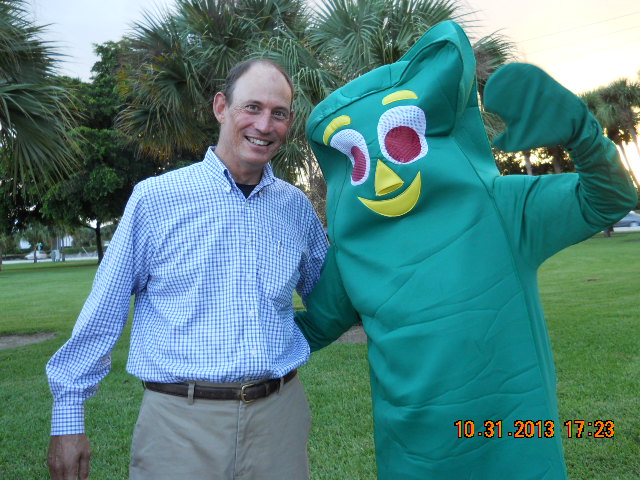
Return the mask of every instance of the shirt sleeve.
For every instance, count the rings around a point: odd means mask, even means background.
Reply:
[[[308,296],[311,292],[318,281],[327,250],[328,241],[322,225],[309,201],[305,197],[304,202],[304,210],[307,221],[306,238],[306,246],[302,261],[300,265],[300,277],[296,289],[305,304]]]
[[[122,218],[97,272],[91,292],[82,309],[70,338],[54,355],[47,364],[46,369],[51,391],[54,397],[52,419],[51,435],[62,435],[84,433],[84,401],[96,393],[98,383],[106,376],[111,366],[111,352],[120,336],[128,318],[131,295],[144,289],[147,281],[149,260],[152,249],[151,223],[144,203],[142,183],[136,187],[128,203]]]

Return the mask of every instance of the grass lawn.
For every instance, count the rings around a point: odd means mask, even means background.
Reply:
[[[640,233],[616,234],[611,238],[595,237],[560,253],[543,265],[540,274],[540,286],[556,360],[561,421],[609,419],[615,422],[614,438],[568,438],[565,429],[561,428],[570,480],[637,480],[640,476],[640,351],[638,345],[640,326],[638,307],[640,280]],[[48,478],[45,461],[48,439],[51,398],[44,373],[44,364],[68,336],[91,285],[96,263],[68,262],[3,266],[0,276],[0,334],[55,332],[57,337],[39,344],[0,350],[0,429],[0,478],[24,480]],[[315,354],[301,372],[315,419],[309,446],[313,480],[375,479],[375,468],[366,351],[366,345],[335,344]],[[113,353],[113,370],[102,383],[99,394],[87,402],[87,430],[93,447],[92,480],[127,479],[129,445],[142,391],[138,381],[124,372],[128,346],[127,331]]]

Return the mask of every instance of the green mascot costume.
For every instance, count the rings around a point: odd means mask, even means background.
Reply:
[[[636,205],[636,193],[612,145],[582,102],[538,68],[523,64],[508,64],[491,77],[485,88],[485,108],[500,115],[508,127],[493,143],[508,152],[544,146],[564,145],[576,165],[577,174],[534,176],[499,176],[479,111],[473,51],[462,29],[453,22],[442,22],[427,32],[398,62],[375,69],[334,92],[316,107],[308,120],[307,134],[327,182],[328,233],[331,243],[321,279],[297,320],[313,350],[328,345],[360,318],[367,333],[378,475],[383,480],[482,479],[566,479],[557,407],[555,369],[537,286],[537,269],[549,256],[606,228]],[[517,431],[526,421],[527,431]]]

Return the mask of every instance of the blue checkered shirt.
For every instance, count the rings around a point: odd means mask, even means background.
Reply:
[[[97,392],[97,386],[111,368],[110,354],[127,321],[131,295],[135,295],[130,348],[127,371],[145,381],[174,382],[194,380],[214,382],[231,382],[280,377],[309,360],[309,346],[294,321],[292,299],[294,288],[305,299],[318,279],[327,247],[324,231],[309,201],[300,190],[274,176],[269,165],[265,167],[261,181],[247,199],[236,186],[228,170],[210,148],[202,162],[146,180],[136,186],[95,278],[92,290],[79,316],[71,337],[47,363],[47,373],[53,397],[52,435],[84,433],[84,401]]]

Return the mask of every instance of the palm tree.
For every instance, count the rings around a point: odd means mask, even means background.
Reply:
[[[492,34],[485,36],[474,42],[473,47],[476,60],[476,74],[480,98],[483,102],[484,94],[484,88],[489,78],[498,68],[507,63],[515,60],[515,45],[508,38],[497,32],[492,33]]]
[[[616,145],[625,164],[637,187],[640,186],[637,176],[631,166],[624,149],[625,143],[634,142],[638,149],[638,140],[635,126],[640,122],[640,114],[634,109],[640,106],[640,85],[629,83],[625,78],[614,82],[607,86],[582,94],[582,99],[605,130],[606,134]]]
[[[307,36],[313,52],[322,52],[327,60],[322,66],[328,71],[332,71],[338,80],[331,83],[329,92],[371,69],[398,61],[427,30],[438,23],[447,20],[454,20],[464,26],[466,14],[460,2],[453,0],[325,0],[319,3],[311,21],[312,27]],[[477,63],[476,70],[479,92],[482,96],[487,79],[500,66],[513,58],[514,46],[498,33],[480,38],[473,45]],[[326,186],[313,156],[309,154],[309,183],[322,192],[326,192]],[[501,122],[497,116],[490,116],[484,120],[491,137],[501,129]],[[324,207],[315,202],[316,210],[324,212]],[[308,191],[313,200],[313,188]]]
[[[637,187],[640,187],[640,183],[629,161],[625,151],[625,144],[633,143],[640,156],[640,147],[636,129],[640,119],[640,83],[630,82],[626,79],[620,79],[601,89],[599,93],[607,109],[605,117],[607,133],[611,140],[618,145],[621,155],[627,163],[628,169]]]
[[[463,8],[462,3],[454,0],[325,0],[319,3],[312,21],[313,27],[308,35],[316,49],[321,48],[331,60],[335,71],[340,72],[344,83],[374,68],[397,61],[430,28],[440,22],[447,20],[455,20],[470,31],[474,28],[473,24],[466,20],[468,13]],[[478,39],[473,45],[477,63],[477,72],[480,94],[488,77],[500,66],[513,58],[514,45],[498,32]]]
[[[188,36],[181,31],[176,19],[166,12],[155,14],[147,13],[144,22],[136,24],[130,42],[131,50],[123,70],[125,83],[122,89],[127,94],[128,106],[119,116],[116,123],[120,130],[128,136],[136,139],[140,150],[162,160],[183,151],[191,152],[201,148],[207,139],[206,122],[202,121],[205,116],[206,97],[204,72],[198,71],[193,53],[196,39]]]
[[[41,182],[49,182],[64,175],[73,163],[73,144],[68,135],[72,122],[72,115],[68,108],[69,95],[66,89],[56,85],[53,77],[57,54],[51,46],[39,38],[44,27],[33,25],[29,18],[25,0],[0,0],[0,161],[4,163],[16,185],[32,181],[42,190]]]
[[[464,24],[464,13],[459,2],[448,0],[325,0],[316,2],[316,8],[310,15],[308,27],[303,31],[294,32],[269,43],[263,50],[263,54],[270,52],[293,73],[293,78],[300,91],[295,106],[299,124],[303,127],[307,117],[316,104],[334,90],[367,71],[399,60],[428,29],[441,21],[452,19]],[[488,77],[501,65],[513,57],[513,46],[502,36],[495,34],[480,39],[474,45],[477,61],[477,73],[479,86],[483,87]],[[318,196],[322,199],[326,196],[326,187],[314,157],[307,144],[302,129],[298,130],[294,126],[292,136],[296,141],[289,143],[298,149],[298,156],[283,151],[285,157],[304,170],[308,180],[307,194],[313,199]],[[317,211],[325,212],[321,202],[313,201]]]
[[[288,142],[272,162],[278,175],[292,181],[303,172],[314,190],[324,191],[324,184],[304,134],[306,118],[313,108],[331,92],[368,70],[396,61],[433,25],[447,19],[463,20],[464,14],[458,2],[450,0],[322,0],[309,10],[301,0],[177,0],[174,12],[147,14],[143,22],[135,25],[131,41],[134,68],[124,69],[124,90],[129,97],[128,106],[120,115],[117,124],[122,131],[136,140],[141,149],[160,158],[190,153],[192,159],[199,158],[217,130],[210,107],[213,94],[219,90],[228,69],[239,60],[256,56],[268,56],[280,62],[290,72],[297,90],[294,101],[295,119]],[[502,37],[495,35],[480,39],[476,44],[479,78],[481,85],[494,70],[511,57],[512,46]]]
[[[16,246],[16,239],[14,235],[5,233],[0,233],[0,271],[2,270],[2,266],[3,256],[6,251]]]
[[[135,25],[130,41],[135,65],[124,72],[125,84],[124,88],[129,98],[128,106],[120,115],[117,122],[118,128],[137,141],[142,150],[160,159],[177,155],[198,158],[218,131],[210,108],[214,94],[221,89],[228,70],[236,63],[248,57],[257,50],[260,41],[280,37],[285,31],[294,30],[304,10],[303,0],[177,0],[174,12],[147,13],[144,21]]]
[[[309,34],[312,44],[325,50],[334,64],[335,70],[342,73],[342,79],[345,83],[374,68],[397,61],[415,42],[430,27],[444,20],[461,18],[459,2],[451,0],[420,1],[416,0],[324,0],[318,3],[312,20],[313,26]]]
[[[611,119],[613,123],[618,124],[620,130],[634,143],[640,155],[640,148],[636,129],[640,121],[640,82],[631,82],[624,78],[613,82],[609,85],[600,90],[600,95],[602,99],[611,109]]]
[[[50,235],[47,228],[40,224],[36,223],[32,223],[25,229],[20,232],[21,236],[30,244],[33,249],[33,263],[37,263],[37,254],[40,245],[44,245],[46,243],[50,240]]]

